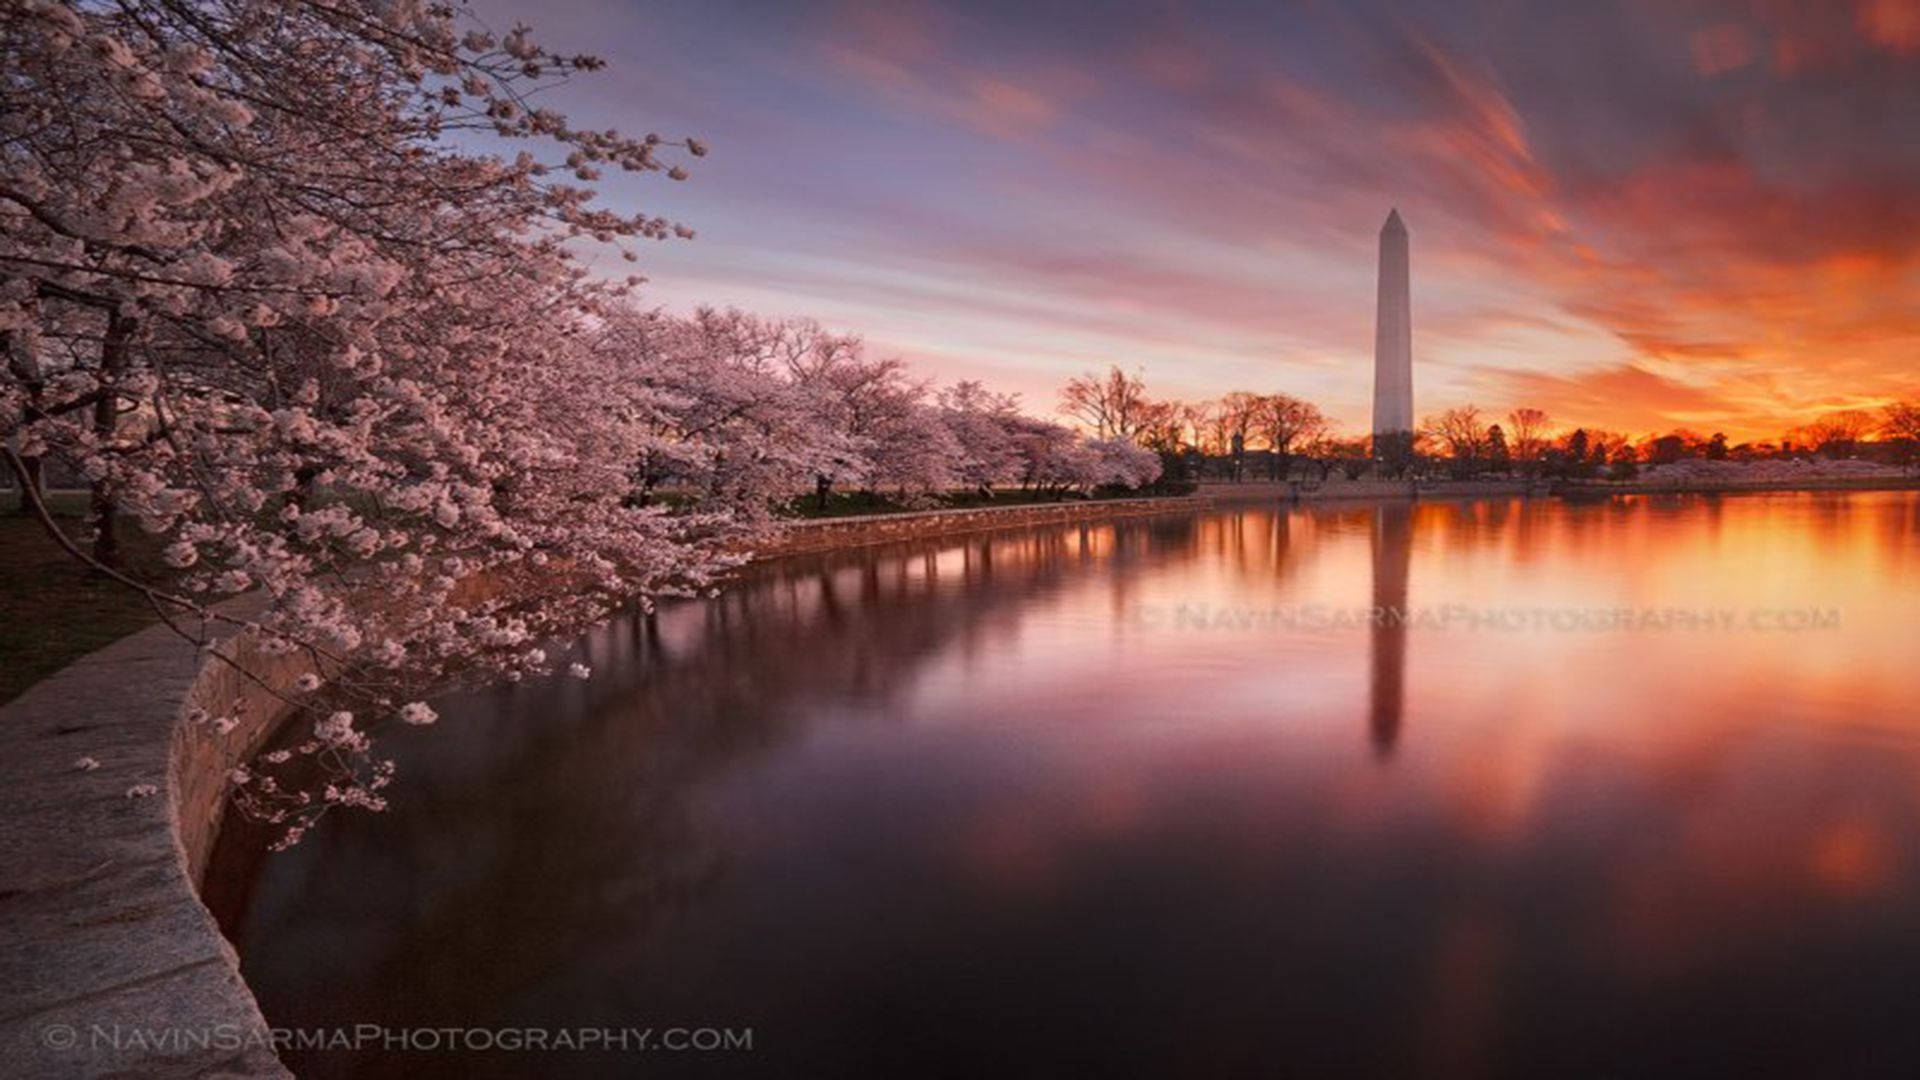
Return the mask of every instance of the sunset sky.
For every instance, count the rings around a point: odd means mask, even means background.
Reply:
[[[1370,388],[1376,230],[1396,204],[1412,230],[1416,413],[1472,402],[1496,411],[1534,404],[1563,421],[1641,432],[1681,427],[1761,438],[1823,411],[1920,395],[1920,0],[1484,2],[1001,2],[820,4],[691,0],[637,3],[554,0],[535,6],[480,0],[475,10],[499,30],[521,13],[549,47],[598,53],[613,66],[550,95],[581,124],[698,135],[713,146],[687,183],[614,178],[608,199],[691,224],[699,238],[645,249],[651,299],[678,310],[705,303],[821,318],[940,381],[979,377],[1047,413],[1067,376],[1113,362],[1142,371],[1155,395],[1205,399],[1233,389],[1289,392],[1317,402],[1351,433],[1365,428]]]

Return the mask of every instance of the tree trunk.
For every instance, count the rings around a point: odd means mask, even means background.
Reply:
[[[44,493],[43,473],[44,463],[42,456],[28,456],[22,455],[20,459],[25,475],[15,477],[16,482],[21,484],[20,496],[16,511],[16,515],[29,517],[33,515],[33,495]]]
[[[127,367],[129,341],[134,324],[133,320],[117,313],[109,314],[101,355],[103,388],[108,391],[94,406],[94,432],[102,448],[110,446],[116,433],[120,399],[112,391]],[[115,518],[115,502],[108,479],[101,479],[90,483],[90,503],[87,521],[93,532],[93,559],[104,566],[117,568],[120,564],[120,551]]]
[[[30,421],[38,415],[42,385],[38,365],[34,357],[27,352],[15,353],[12,331],[0,331],[0,353],[4,353],[9,373],[25,388],[28,398],[24,419]],[[16,513],[21,516],[33,516],[31,495],[43,493],[43,458],[39,455],[16,454],[22,469],[14,479],[21,487]],[[17,452],[20,441],[17,436],[11,441]]]

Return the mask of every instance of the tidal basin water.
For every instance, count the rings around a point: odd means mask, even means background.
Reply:
[[[606,626],[578,647],[595,674],[448,700],[437,728],[385,733],[402,769],[389,814],[333,816],[296,849],[261,862],[230,907],[246,974],[272,1024],[514,1029],[751,1029],[751,1049],[583,1051],[311,1050],[288,1055],[302,1076],[986,1075],[1913,1075],[1920,1058],[1920,493],[1893,492],[1237,509],[990,534],[772,565],[721,597]]]

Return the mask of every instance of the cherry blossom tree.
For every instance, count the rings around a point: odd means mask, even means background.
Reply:
[[[546,646],[628,604],[707,590],[769,525],[769,507],[810,482],[921,495],[1003,477],[1075,491],[1151,478],[1141,451],[1015,415],[1010,403],[969,387],[933,401],[898,359],[868,357],[858,340],[806,322],[710,311],[675,317],[636,306],[636,280],[590,275],[583,252],[637,258],[635,244],[693,233],[665,218],[599,207],[594,186],[608,168],[681,181],[700,141],[581,129],[535,100],[542,87],[599,69],[599,60],[547,51],[521,26],[497,35],[447,5],[416,0],[8,0],[0,31],[7,68],[0,90],[0,455],[51,536],[77,558],[143,594],[180,632],[205,640],[222,624],[247,628],[266,650],[309,669],[287,696],[304,714],[305,736],[235,774],[244,804],[299,833],[331,805],[379,806],[392,768],[374,757],[368,731],[378,722],[433,723],[425,696],[463,678],[518,679],[556,665]],[[33,479],[47,457],[70,461],[91,484],[90,538],[70,539],[47,514]],[[128,520],[162,539],[174,576],[148,581],[118,564],[118,529]],[[1140,426],[1138,382],[1116,374],[1122,397],[1102,434],[1125,440]],[[285,775],[296,759],[321,765],[322,790],[296,789]],[[221,601],[255,592],[264,606],[245,618]],[[205,723],[224,736],[237,718],[213,715]]]
[[[831,332],[806,319],[764,319],[735,310],[699,309],[687,318],[627,307],[604,315],[591,347],[623,372],[637,398],[626,409],[650,420],[633,479],[643,505],[662,495],[711,511],[726,511],[739,528],[768,525],[768,514],[810,483],[821,498],[838,486],[908,501],[928,501],[955,484],[990,493],[996,484],[1019,482],[1054,493],[1152,481],[1137,455],[1092,451],[1072,429],[1020,415],[1016,397],[992,392],[979,382],[960,382],[931,396],[898,359],[869,358],[859,338]]]
[[[1112,486],[1132,489],[1145,486],[1159,478],[1162,467],[1158,454],[1127,439],[1090,440],[1085,446],[1090,458],[1084,467],[1081,484],[1085,488]]]
[[[808,349],[787,360],[788,375],[809,399],[815,419],[829,431],[835,449],[816,474],[816,493],[823,503],[834,484],[850,485],[870,493],[886,488],[906,496],[924,496],[950,486],[956,479],[952,466],[963,455],[960,445],[927,400],[927,384],[911,379],[901,359],[868,357],[856,338],[829,348]]]
[[[321,798],[246,776],[259,806],[297,830],[329,804],[377,805],[389,770],[369,756],[364,724],[388,717],[426,723],[425,689],[473,672],[512,678],[550,666],[539,642],[580,627],[620,604],[703,588],[731,563],[735,521],[727,512],[673,513],[634,496],[633,471],[672,422],[672,389],[632,379],[594,340],[632,285],[590,278],[575,253],[581,244],[616,248],[691,231],[660,218],[597,208],[591,184],[608,168],[685,178],[663,155],[702,156],[699,141],[581,130],[530,99],[540,85],[597,69],[597,59],[546,52],[519,26],[501,36],[464,23],[451,7],[408,0],[121,0],[111,5],[11,0],[0,28],[8,72],[0,87],[0,284],[0,429],[7,466],[25,483],[48,454],[72,460],[93,486],[90,548],[48,530],[74,554],[146,595],[184,633],[226,620],[214,602],[257,588],[267,605],[249,624],[271,650],[307,659],[319,718],[298,752],[333,763]],[[163,538],[179,579],[162,587],[117,567],[116,521],[126,517]],[[351,707],[318,706],[322,681]]]
[[[593,347],[624,372],[626,383],[655,393],[648,439],[635,466],[638,504],[649,505],[659,490],[698,500],[708,509],[725,509],[744,525],[766,526],[770,509],[849,454],[846,444],[820,419],[814,396],[790,378],[784,356],[816,350],[835,352],[858,345],[851,339],[830,335],[811,322],[763,320],[735,310],[700,309],[688,318],[626,308],[608,316]]]
[[[1017,397],[993,393],[978,381],[962,381],[940,391],[937,396],[942,421],[958,446],[961,456],[953,469],[957,480],[984,494],[990,494],[996,484],[1019,480],[1020,456],[1013,437],[1014,419],[1018,414]]]
[[[1071,492],[1086,493],[1103,486],[1141,487],[1158,478],[1161,466],[1158,455],[1125,439],[1085,439],[1070,428],[1047,421],[1021,416],[1010,418],[1009,427],[1020,462],[1020,482],[1024,488],[1057,495]]]

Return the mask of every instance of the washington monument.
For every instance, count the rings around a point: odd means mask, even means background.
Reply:
[[[1411,328],[1408,232],[1396,208],[1391,211],[1380,232],[1372,434],[1375,458],[1397,457],[1411,448],[1413,420],[1411,373]]]

